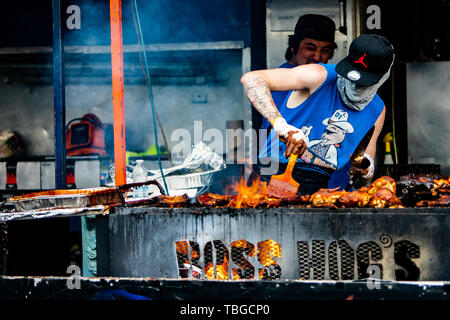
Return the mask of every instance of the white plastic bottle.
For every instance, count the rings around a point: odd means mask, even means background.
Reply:
[[[136,159],[136,164],[133,169],[133,181],[134,183],[147,181],[147,170],[143,165],[143,161],[142,159],[138,159],[137,161]],[[143,198],[147,197],[148,193],[148,186],[141,186],[143,187],[136,188],[133,194],[134,199],[135,198]]]

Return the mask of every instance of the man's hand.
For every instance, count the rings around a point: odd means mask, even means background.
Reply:
[[[285,157],[288,158],[293,154],[300,156],[306,151],[307,147],[306,143],[303,139],[299,139],[298,132],[291,131],[288,133],[288,137],[285,141],[286,145]]]
[[[287,140],[290,132],[293,132],[294,134],[293,138],[296,140],[303,140],[304,136],[300,129],[297,128],[287,123],[285,119],[282,116],[278,117],[273,121],[272,126],[276,133],[279,135],[280,139],[284,138],[285,139]]]
[[[289,158],[291,154],[296,154],[300,156],[304,153],[307,147],[305,141],[305,136],[301,130],[293,126],[288,124],[284,118],[278,116],[272,124],[273,128],[278,135],[280,140],[286,144],[286,150],[285,154],[286,158]]]
[[[364,155],[357,157],[352,161],[352,165],[350,169],[350,174],[353,176],[357,178],[362,178],[368,180],[372,178],[374,173],[374,161],[372,157],[368,154],[366,152]]]

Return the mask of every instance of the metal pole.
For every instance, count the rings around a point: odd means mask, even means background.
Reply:
[[[111,36],[111,53],[112,75],[113,116],[114,138],[114,150],[115,172],[115,183],[116,187],[126,183],[126,151],[125,128],[124,101],[124,89],[123,66],[123,52],[122,29],[122,19],[121,0],[110,0],[110,14]]]
[[[53,7],[53,79],[54,101],[54,132],[55,170],[55,185],[56,189],[62,189],[66,188],[66,148],[65,125],[66,121],[65,108],[65,92],[64,69],[64,56],[62,40],[61,15],[61,0],[53,0],[52,9]]]

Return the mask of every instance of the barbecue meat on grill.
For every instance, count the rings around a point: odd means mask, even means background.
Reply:
[[[388,176],[384,176],[377,179],[371,184],[370,184],[368,188],[368,192],[369,194],[373,194],[377,192],[380,188],[386,188],[390,190],[395,194],[397,189],[395,180],[392,178]]]
[[[281,204],[284,205],[304,205],[309,204],[310,196],[311,195],[303,195],[301,196],[285,197],[281,199]]]
[[[344,207],[352,208],[353,207],[372,207],[376,208],[395,207],[402,207],[402,204],[395,194],[396,187],[395,180],[386,176],[375,180],[372,184],[367,187],[363,187],[357,190],[342,195],[339,199],[339,203]]]
[[[342,206],[350,208],[353,207],[364,207],[369,204],[369,203],[371,199],[371,195],[369,195],[367,191],[368,190],[367,186],[362,188],[351,192],[349,192],[343,195],[339,198],[339,202]]]
[[[313,207],[337,207],[337,206],[349,208],[374,207],[376,208],[395,207],[402,207],[402,204],[395,194],[396,188],[395,180],[388,176],[384,176],[375,180],[374,182],[367,187],[363,187],[352,192],[340,191],[337,189],[320,189],[319,191],[312,195],[310,201]]]
[[[440,195],[449,194],[450,184],[448,177],[444,177],[440,175],[433,175],[429,174],[427,175],[410,175],[402,176],[397,183],[398,187],[398,191],[397,194],[401,201],[407,206],[413,206],[422,201],[425,203],[436,200]]]
[[[313,207],[332,207],[337,208],[336,204],[341,196],[345,195],[347,192],[343,190],[342,191],[338,191],[339,187],[338,188],[332,189],[319,189],[318,191],[311,195],[310,199],[310,203],[311,203]]]
[[[372,193],[369,204],[370,207],[378,208],[393,207],[397,207],[402,205],[400,201],[396,195],[391,191],[393,190],[383,187],[379,188],[373,195]]]
[[[448,179],[434,179],[433,187],[431,191],[433,195],[441,195],[450,194],[450,178],[446,178]]]
[[[396,195],[397,188],[396,183],[394,179],[388,176],[384,176],[375,180],[368,188],[368,194],[370,194],[370,200],[368,206],[376,208],[395,207],[403,207],[403,206],[400,200]]]
[[[416,205],[416,206],[421,207],[433,207],[446,206],[450,206],[450,195],[443,195],[438,198],[439,199],[433,200],[425,200],[419,201]]]
[[[211,207],[220,206],[226,206],[232,198],[229,196],[222,195],[210,193],[204,193],[204,194],[197,196],[197,201],[200,205],[207,206],[213,206]]]
[[[228,207],[239,208],[263,208],[280,207],[282,200],[278,198],[267,197],[262,195],[263,196],[255,196],[241,195],[232,196],[228,204]]]
[[[178,207],[186,205],[189,203],[189,198],[186,193],[185,195],[175,196],[170,196],[162,195],[158,197],[158,200],[157,205],[160,206],[170,206],[171,208],[176,207]]]
[[[197,196],[197,201],[201,206],[218,207],[249,208],[274,208],[286,205],[302,205],[310,207],[347,208],[361,208],[365,207],[382,208],[404,208],[404,204],[398,195],[403,195],[405,199],[415,199],[419,196],[425,196],[429,198],[416,200],[411,206],[427,207],[432,206],[450,206],[450,184],[448,178],[428,175],[420,176],[403,176],[398,185],[393,178],[386,176],[380,177],[368,186],[349,192],[337,189],[320,189],[312,195],[297,196],[280,199],[267,196],[267,184],[257,182],[249,187],[243,179],[237,188],[238,194],[230,196],[208,193]],[[178,207],[190,203],[187,195],[173,197],[165,196],[159,196],[157,205],[163,206]],[[411,190],[415,191],[411,198]]]

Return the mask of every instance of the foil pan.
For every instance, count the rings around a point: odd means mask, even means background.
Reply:
[[[52,208],[56,209],[67,208],[80,208],[101,205],[111,205],[120,204],[124,201],[116,188],[91,188],[89,189],[51,190],[27,194],[13,197],[7,200],[10,203],[14,203],[16,211],[27,211]]]
[[[53,190],[36,192],[9,198],[7,202],[14,204],[16,212],[50,209],[81,208],[103,205],[118,205],[127,203],[126,194],[134,188],[152,184],[156,185],[159,189],[161,194],[165,196],[165,192],[161,185],[155,179],[150,181],[127,184],[122,185],[116,188],[106,187],[102,187],[81,189]],[[148,202],[150,199],[143,199]]]

